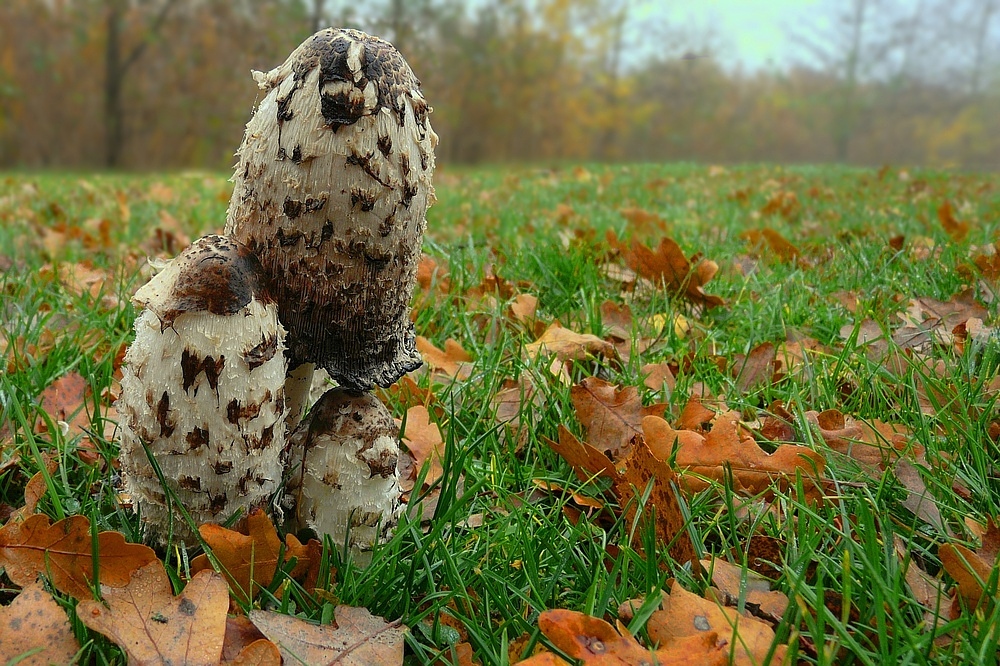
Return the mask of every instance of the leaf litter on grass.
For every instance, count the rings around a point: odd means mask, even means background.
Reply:
[[[407,569],[414,552],[431,567],[426,575],[352,592],[399,614],[460,590],[486,596],[492,615],[464,617],[462,660],[490,663],[499,631],[524,631],[538,619],[542,635],[565,653],[598,636],[639,660],[667,646],[645,642],[663,629],[648,616],[634,635],[613,622],[615,601],[666,586],[675,601],[652,614],[693,635],[668,638],[704,659],[756,663],[785,649],[823,661],[808,646],[837,638],[843,650],[873,654],[867,645],[915,644],[944,662],[980,635],[975,614],[991,608],[996,565],[989,528],[979,536],[958,517],[996,513],[988,461],[1000,439],[990,347],[996,340],[996,243],[970,185],[962,180],[878,175],[878,191],[866,172],[845,174],[837,182],[786,168],[692,170],[679,178],[652,171],[596,168],[530,174],[484,186],[489,176],[451,174],[438,211],[459,210],[458,192],[470,205],[442,239],[472,234],[472,244],[431,246],[419,267],[414,311],[421,342],[429,370],[381,394],[406,424],[403,478],[412,486],[422,469],[438,494],[456,472],[474,478],[476,516],[516,490],[537,510],[558,509],[580,557],[589,560],[590,573],[547,583],[560,594],[536,597],[538,581],[520,588],[533,560],[517,550],[533,547],[546,556],[555,545],[532,544],[531,534],[549,522],[499,511],[480,526],[445,508],[473,551],[466,557],[454,532],[434,528],[425,510],[424,546],[406,534],[394,539],[393,556]],[[243,531],[207,530],[219,568],[240,573],[227,585],[253,593],[246,604],[266,605],[278,570],[287,570],[312,595],[319,553],[262,523]],[[21,526],[28,525],[46,561],[12,565],[13,576],[30,586],[38,575],[61,581],[52,565],[73,549],[75,592],[89,596],[94,586],[83,564],[94,524],[34,517],[41,484],[33,479],[24,490],[27,506],[4,534],[17,551]],[[57,260],[69,247],[122,244],[121,229],[97,222],[81,230],[37,222],[41,262],[60,267],[45,278],[79,302],[108,293],[106,266]],[[191,235],[180,184],[149,188],[155,225],[124,243],[164,257],[179,251]],[[63,338],[22,329],[3,339],[14,381],[23,381],[41,362],[66,365]],[[848,620],[835,630],[812,631],[801,605],[819,575]],[[84,511],[96,521],[100,485],[78,468],[49,478],[56,489],[73,479]],[[947,612],[962,629],[925,648],[921,626],[937,631],[936,604],[954,582],[955,601]],[[875,598],[872,584],[841,596],[847,570],[855,576],[898,575],[896,596]],[[259,663],[275,663],[274,644],[250,631],[221,649],[229,662],[255,644]],[[891,536],[892,548],[881,549],[893,566],[870,574],[843,564]],[[667,569],[684,584],[598,575],[600,567],[630,567],[647,561],[646,573]],[[507,552],[518,561],[501,604],[482,583],[484,570],[500,571]],[[136,220],[143,201],[115,186],[104,218]],[[88,360],[78,369],[98,396],[77,394],[76,406],[109,400],[104,377]],[[14,455],[60,441],[9,428]],[[605,617],[551,622],[553,613],[594,606],[594,593]],[[56,525],[80,536],[71,550],[41,538]],[[925,614],[920,625],[881,610],[915,603]],[[516,205],[527,214],[519,237],[499,224]],[[423,587],[404,603],[395,592],[404,582]],[[179,600],[171,589],[156,597],[167,611]],[[299,612],[319,620],[315,608],[304,598]],[[129,249],[126,263],[138,272],[143,262]],[[874,533],[860,530],[867,511],[873,514]],[[446,459],[458,456],[465,469],[445,469]],[[535,445],[548,441],[566,463]],[[445,567],[434,553],[451,546]],[[750,270],[733,269],[742,256]],[[96,367],[111,361],[94,353]]]

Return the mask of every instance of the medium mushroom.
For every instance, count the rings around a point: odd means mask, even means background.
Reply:
[[[235,513],[265,504],[278,488],[282,478],[285,435],[284,383],[287,369],[284,353],[284,333],[259,260],[245,246],[220,236],[208,236],[195,242],[138,290],[132,300],[145,308],[135,321],[136,338],[125,355],[119,402],[122,477],[152,541],[165,542],[171,534],[188,541],[194,536],[177,507],[169,511],[170,500],[145,451],[158,463],[169,491],[198,524],[223,521]]]
[[[399,478],[397,467],[399,453],[398,428],[388,409],[373,394],[337,388],[325,393],[311,409],[307,418],[289,439],[291,476],[287,489],[296,500],[296,510],[300,527],[310,527],[320,535],[329,534],[335,545],[350,547],[359,563],[367,563],[368,551],[396,525],[401,510]]]
[[[432,181],[436,135],[429,124],[429,107],[408,64],[390,43],[355,30],[324,29],[303,42],[279,68],[253,74],[265,95],[246,128],[234,176],[235,188],[229,206],[226,233],[250,248],[272,279],[281,322],[287,330],[289,428],[302,413],[314,365],[324,368],[343,387],[360,390],[389,385],[421,363],[408,310],[425,227],[426,208],[435,201]]]

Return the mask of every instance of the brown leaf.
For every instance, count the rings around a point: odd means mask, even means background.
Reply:
[[[62,421],[68,423],[70,427],[70,436],[74,436],[77,432],[91,427],[91,421],[86,409],[86,401],[89,394],[89,385],[86,379],[74,371],[62,376],[49,385],[42,393],[40,397],[40,408],[54,421]],[[44,430],[45,424],[40,418],[35,424],[35,432],[40,432]]]
[[[632,339],[633,319],[633,315],[630,307],[626,304],[618,304],[609,300],[605,300],[600,307],[602,323],[607,335],[618,340],[626,341]]]
[[[48,664],[67,664],[74,663],[73,657],[80,649],[66,613],[45,589],[41,583],[35,582],[24,588],[8,607],[0,607],[0,663],[24,666],[44,666]]]
[[[770,342],[764,342],[753,349],[747,355],[740,360],[734,360],[732,370],[736,380],[737,389],[743,394],[752,390],[771,383],[776,370],[776,353],[775,346]]]
[[[0,564],[14,583],[23,587],[34,582],[39,573],[46,574],[58,590],[78,599],[89,599],[92,595],[90,585],[93,580],[93,553],[89,519],[78,514],[50,525],[50,519],[45,514],[33,514],[22,523],[10,522],[0,529]],[[100,532],[98,536],[97,552],[100,563],[99,574],[102,587],[121,587],[128,584],[132,572],[157,559],[152,548],[137,544],[127,543],[123,535],[117,532]]]
[[[996,598],[986,598],[987,587],[997,567],[1000,554],[1000,530],[992,518],[988,521],[986,533],[983,537],[982,544],[979,550],[975,552],[960,544],[945,543],[938,548],[938,555],[944,569],[957,583],[959,596],[963,598],[971,609],[978,608],[983,601],[992,604]]]
[[[705,293],[703,287],[714,276],[718,269],[717,263],[704,259],[694,265],[686,258],[678,244],[671,239],[664,237],[655,251],[637,241],[633,241],[630,248],[623,250],[623,255],[629,267],[641,276],[658,285],[662,284],[668,291],[685,296],[694,303],[710,307],[724,305],[724,299]]]
[[[701,665],[708,666],[720,666],[725,663],[724,649],[717,641],[715,635],[697,637],[696,641],[682,640],[663,645],[655,652],[643,647],[620,625],[621,632],[603,620],[573,611],[558,609],[545,611],[539,617],[539,629],[556,647],[585,666],[624,666],[655,663],[661,666]],[[541,653],[518,663],[517,666],[546,666],[566,664],[564,660],[551,653]]]
[[[545,398],[542,392],[538,391],[528,376],[524,372],[518,380],[505,380],[502,389],[495,394],[492,401],[495,411],[495,419],[502,427],[500,434],[502,441],[507,442],[509,437],[513,438],[515,450],[521,450],[528,440],[532,428],[538,417],[537,412],[545,405]]]
[[[668,394],[672,393],[675,387],[676,380],[670,366],[666,363],[658,363],[656,364],[646,364],[641,369],[641,374],[644,376],[643,383],[649,389],[656,391],[666,390]]]
[[[619,212],[625,219],[629,221],[631,230],[636,233],[645,234],[664,231],[667,226],[666,221],[659,215],[643,209],[634,207],[619,208]]]
[[[664,420],[651,416],[643,419],[643,429],[651,443],[650,447],[659,454],[668,450],[675,458],[675,464],[681,472],[681,485],[690,492],[697,492],[709,486],[700,476],[723,483],[727,476],[726,468],[731,471],[736,491],[753,495],[766,491],[776,482],[786,487],[794,483],[797,473],[814,482],[805,484],[808,490],[819,492],[815,482],[824,470],[825,461],[821,454],[806,447],[784,444],[771,454],[766,454],[751,437],[741,434],[738,412],[727,412],[719,415],[710,432],[705,436],[695,433],[681,437]]]
[[[461,346],[458,342],[450,338],[446,340],[444,351],[438,348],[426,338],[417,335],[416,346],[430,367],[441,372],[451,378],[460,379],[467,379],[470,375],[472,358]]]
[[[786,239],[779,233],[769,228],[748,230],[744,232],[739,237],[746,239],[751,246],[758,247],[766,246],[769,251],[774,254],[779,261],[790,262],[798,258],[801,254],[798,248]]]
[[[780,621],[789,603],[788,597],[781,592],[772,590],[770,581],[750,570],[746,571],[722,559],[712,557],[709,559],[700,561],[703,571],[710,572],[712,584],[726,596],[726,603],[732,606],[741,601],[758,606],[761,611],[776,622]]]
[[[613,357],[615,353],[613,345],[591,334],[580,334],[563,327],[556,322],[551,325],[536,341],[525,346],[525,350],[529,358],[534,359],[542,355],[555,355],[560,361],[577,360],[583,360],[594,355]]]
[[[439,266],[435,260],[427,255],[422,255],[416,271],[416,281],[422,291],[427,292],[436,287],[437,291],[443,293],[447,293],[450,287],[447,270]]]
[[[585,443],[580,442],[571,432],[562,425],[559,425],[559,442],[545,438],[551,448],[569,463],[580,480],[585,482],[596,476],[615,479],[620,475],[613,463],[605,455],[595,448]]]
[[[281,561],[281,542],[271,521],[263,509],[257,508],[247,515],[245,522],[246,534],[215,524],[205,524],[198,527],[202,538],[207,542],[227,581],[233,596],[242,602],[247,603],[256,597],[262,587],[267,587],[272,581]],[[192,560],[190,566],[192,574],[213,569],[213,562],[203,553]]]
[[[425,464],[430,465],[423,484],[430,486],[443,476],[443,459],[445,452],[445,444],[438,425],[431,422],[430,414],[426,407],[419,405],[408,409],[405,422],[405,430],[400,433],[401,440],[414,459],[414,473],[418,476]]]
[[[685,528],[685,519],[675,492],[676,476],[667,464],[655,458],[640,435],[625,462],[625,472],[615,480],[614,488],[622,506],[627,505],[627,521],[632,524],[639,508],[639,499],[652,481],[652,487],[644,510],[655,509],[655,529],[658,546],[663,547],[669,546],[669,552],[674,561],[682,565],[695,558],[694,547]]]
[[[955,214],[954,208],[949,200],[945,200],[937,209],[937,217],[947,234],[956,242],[962,241],[967,235],[970,229],[969,223],[958,220]]]
[[[728,663],[743,666],[753,666],[770,663],[783,664],[788,646],[778,644],[769,659],[770,650],[775,640],[774,631],[765,623],[754,618],[742,616],[733,609],[721,607],[713,601],[704,599],[687,591],[675,581],[671,584],[670,595],[664,599],[664,610],[654,611],[646,627],[650,640],[663,643],[685,637],[709,634],[714,634],[729,647]]]
[[[323,664],[337,664],[341,666],[367,666],[375,664],[390,666],[402,663],[406,629],[399,621],[388,623],[364,609],[340,605],[335,610],[336,626],[319,626],[297,618],[272,612],[257,610],[250,611],[249,618],[279,649],[286,663]]]
[[[127,652],[130,664],[161,665],[177,664],[214,666],[220,663],[226,627],[226,617],[229,601],[225,580],[215,572],[203,571],[193,577],[181,594],[175,597],[163,564],[157,560],[135,571],[127,586],[120,588],[101,587],[104,602],[84,601],[77,605],[77,614],[87,627],[108,637]]]
[[[230,664],[233,666],[282,666],[282,657],[279,648],[269,640],[262,638],[244,647],[236,657],[230,661],[223,661],[222,664]]]
[[[290,578],[302,581],[303,587],[308,591],[313,590],[317,584],[322,557],[322,545],[320,541],[314,538],[303,544],[299,541],[295,535],[288,533],[286,537],[285,562],[296,557],[296,563],[289,573]]]
[[[661,404],[643,407],[638,391],[635,387],[619,388],[602,379],[594,377],[587,377],[579,384],[574,385],[571,390],[571,397],[579,420],[586,430],[588,443],[601,451],[606,451],[616,456],[627,451],[633,437],[642,434],[642,420],[644,416],[664,413],[665,405]]]
[[[29,516],[36,512],[37,506],[43,496],[48,489],[45,474],[40,470],[34,474],[25,485],[24,496],[24,505],[10,516],[8,523],[21,523]],[[58,459],[47,454],[43,454],[43,459],[45,470],[50,477],[55,473],[59,465]],[[0,529],[1,535],[4,529]]]
[[[538,298],[530,294],[517,294],[509,306],[511,317],[516,321],[523,324],[529,324],[535,320],[538,306]]]
[[[227,616],[222,653],[222,664],[233,662],[244,649],[256,642],[265,638],[258,628],[244,615]]]

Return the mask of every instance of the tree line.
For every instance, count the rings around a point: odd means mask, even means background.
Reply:
[[[724,37],[708,29],[692,31],[647,18],[639,0],[387,0],[362,4],[324,0],[3,0],[0,4],[0,168],[221,168],[230,164],[257,95],[249,70],[273,68],[312,31],[327,24],[357,27],[390,39],[408,58],[435,110],[432,121],[441,138],[438,158],[444,163],[579,160],[848,162],[873,165],[906,164],[991,169],[1000,166],[1000,0],[829,0],[821,5],[815,25],[788,27],[788,38],[801,57],[758,70],[722,65],[716,56],[725,49]]]

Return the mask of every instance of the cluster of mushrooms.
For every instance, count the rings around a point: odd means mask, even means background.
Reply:
[[[358,552],[368,550],[396,524],[400,509],[398,428],[386,407],[370,391],[376,385],[386,387],[421,364],[408,312],[428,209],[432,205],[435,135],[428,120],[430,110],[407,63],[390,43],[355,30],[324,29],[303,42],[280,67],[253,75],[265,95],[248,124],[238,157],[224,235],[199,238],[136,292],[133,301],[144,308],[135,323],[135,340],[126,353],[119,404],[122,477],[151,542],[194,541],[191,524],[217,523],[269,503],[283,491],[294,500],[294,527],[309,527]],[[338,385],[324,394],[304,417],[315,367],[324,368]]]

